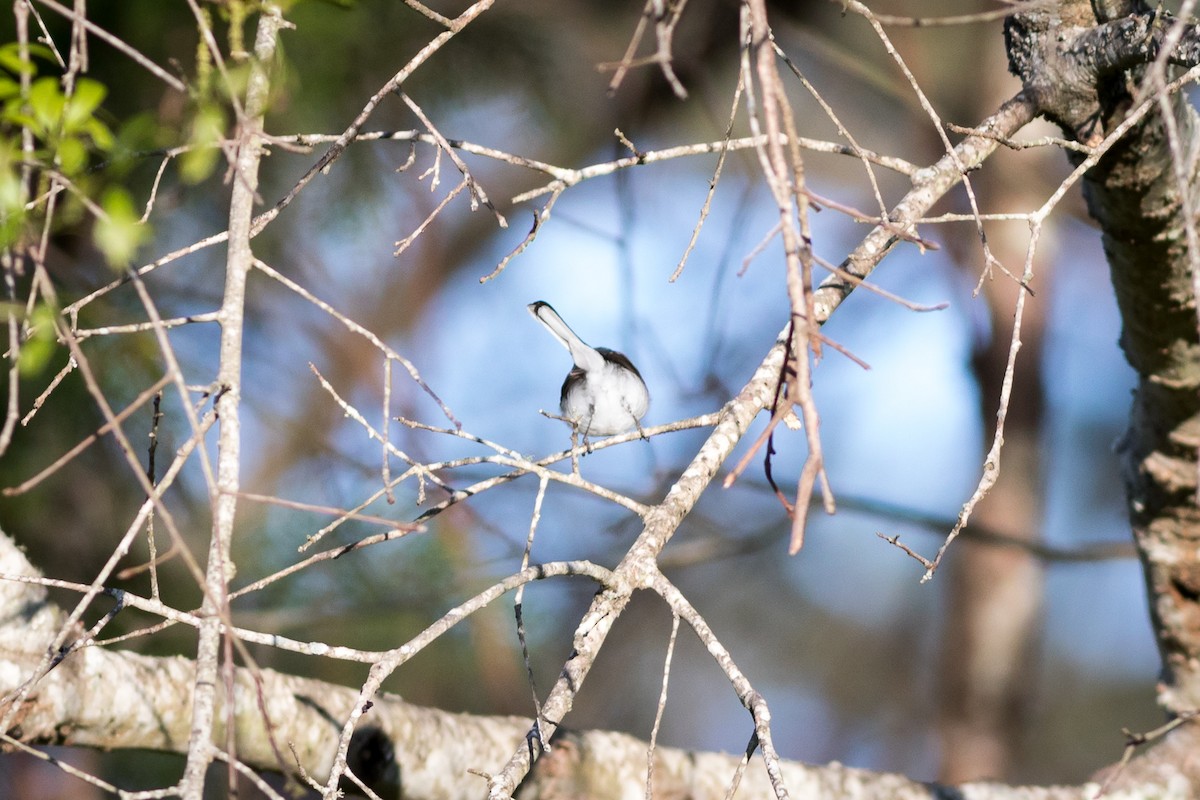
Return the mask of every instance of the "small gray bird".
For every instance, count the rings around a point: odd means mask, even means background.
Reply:
[[[574,333],[547,302],[537,301],[526,306],[531,314],[542,324],[568,349],[574,363],[561,388],[560,405],[561,413],[585,438],[589,435],[613,435],[640,428],[640,421],[649,407],[649,394],[641,375],[626,356],[610,349],[590,347]]]

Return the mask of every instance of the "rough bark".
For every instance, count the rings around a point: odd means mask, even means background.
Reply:
[[[1168,123],[1156,107],[1114,144],[1083,181],[1089,211],[1100,226],[1123,324],[1121,347],[1138,376],[1129,426],[1120,446],[1129,510],[1151,601],[1151,615],[1164,665],[1158,700],[1174,714],[1200,707],[1200,520],[1196,500],[1197,448],[1200,443],[1200,350],[1192,272],[1188,256],[1185,204],[1195,208],[1195,163],[1190,157],[1185,190],[1176,179]],[[1164,26],[1134,5],[1107,10],[1135,14],[1110,21],[1098,19],[1087,2],[1072,1],[1016,15],[1007,27],[1012,68],[1023,80],[1044,115],[1058,123],[1069,138],[1097,145],[1123,121],[1136,104],[1147,66],[1129,67],[1155,57]],[[1178,92],[1167,101],[1183,154],[1196,151],[1196,114]],[[1171,60],[1185,63],[1195,31],[1188,29]]]

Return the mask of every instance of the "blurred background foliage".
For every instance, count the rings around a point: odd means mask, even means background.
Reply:
[[[992,567],[969,573],[973,552],[1020,561],[1020,589],[1038,610],[1023,647],[1003,737],[1011,754],[997,780],[1075,782],[1120,753],[1121,729],[1153,726],[1156,659],[1135,559],[1033,562],[1020,550],[964,540],[932,585],[919,585],[920,567],[874,535],[882,531],[931,553],[973,487],[994,418],[996,367],[988,348],[1007,348],[1011,311],[999,279],[973,298],[982,259],[973,224],[926,226],[939,251],[898,250],[879,271],[878,283],[918,303],[951,302],[948,311],[921,315],[860,291],[824,330],[873,366],[869,373],[831,353],[815,372],[830,477],[843,511],[814,521],[802,554],[784,558],[787,520],[756,466],[731,490],[710,492],[665,555],[666,572],[695,602],[773,707],[778,748],[785,757],[902,771],[922,780],[945,775],[946,739],[938,734],[957,648],[990,632],[951,624],[968,597],[991,592]],[[751,152],[732,153],[704,230],[679,282],[669,283],[703,204],[716,156],[667,161],[588,182],[565,193],[534,244],[491,283],[479,283],[522,238],[542,201],[513,206],[506,199],[547,182],[544,175],[476,156],[462,156],[511,226],[457,198],[401,256],[392,253],[458,180],[443,157],[441,187],[432,188],[433,148],[398,141],[356,144],[254,240],[256,255],[409,357],[467,430],[533,455],[564,447],[565,430],[536,413],[554,407],[567,358],[524,314],[525,302],[550,300],[586,339],[628,352],[651,382],[653,423],[716,409],[745,381],[787,317],[779,252],[742,263],[770,228],[772,211]],[[64,101],[52,60],[37,52],[35,96],[22,106],[9,45],[2,50],[1,197],[20,167],[18,127],[28,109],[71,124],[43,126],[39,148],[111,214],[107,231],[65,198],[52,231],[49,266],[64,305],[113,280],[112,264],[143,264],[226,228],[228,179],[224,152],[204,147],[166,167],[147,226],[137,225],[166,148],[214,143],[233,124],[225,84],[204,59],[186,2],[89,3],[88,17],[181,79],[189,91],[177,92],[93,36],[85,81]],[[638,3],[530,1],[493,6],[403,86],[444,135],[570,168],[628,155],[613,133],[618,128],[640,149],[722,139],[737,73],[737,3],[691,0],[675,37],[674,66],[690,97],[681,102],[653,66],[633,70],[612,97],[601,64],[619,60],[642,10]],[[1011,422],[1012,458],[980,526],[1067,549],[1127,538],[1111,444],[1123,428],[1131,377],[1115,346],[1118,324],[1100,248],[1075,199],[1044,238],[1017,394],[1030,410]],[[315,383],[309,363],[379,426],[384,363],[375,347],[279,284],[252,274],[245,341],[244,491],[320,505],[353,508],[380,487],[380,449]],[[315,566],[236,602],[240,624],[299,638],[369,648],[394,647],[519,562],[537,486],[530,477],[439,514],[424,532]],[[442,29],[396,0],[287,3],[267,133],[341,133],[375,91]],[[868,24],[832,3],[773,3],[775,37],[863,147],[924,164],[937,159],[943,144]],[[0,501],[0,523],[51,577],[90,582],[143,499],[111,440],[102,438],[36,490]],[[386,687],[415,702],[480,713],[531,713],[510,603],[483,611],[405,666]],[[889,28],[889,34],[945,121],[973,126],[1019,87],[1006,71],[1000,21],[947,28]],[[649,734],[671,619],[662,604],[641,596],[618,624],[568,724]],[[738,752],[752,733],[749,721],[708,656],[685,632],[678,646],[661,743]],[[552,485],[534,548],[534,559],[588,558],[612,565],[638,530],[627,512]],[[77,374],[64,380],[0,461],[0,485],[18,485],[102,424]],[[328,517],[243,499],[235,548],[240,587],[298,560],[297,549]],[[704,436],[694,431],[598,452],[583,460],[584,475],[649,502],[660,497]],[[524,609],[539,690],[552,683],[593,587],[582,582],[529,587]],[[998,154],[973,180],[984,211],[1026,210],[1040,203],[1065,172],[1065,160],[1050,150]],[[224,248],[204,248],[145,277],[163,316],[209,313],[221,303]],[[116,409],[128,404],[163,368],[151,333],[89,338],[85,346]],[[804,162],[811,189],[872,213],[878,208],[858,159],[810,153]],[[167,495],[197,555],[207,550],[208,491],[194,466]],[[203,323],[171,331],[191,384],[207,385],[215,374],[217,327]],[[261,176],[263,209],[275,204],[321,153],[274,144]],[[364,679],[363,667],[252,647],[259,665],[352,685]],[[20,391],[22,415],[67,359],[51,340],[28,344]],[[393,441],[421,461],[482,453],[476,445],[391,423]],[[827,208],[814,217],[817,253],[836,264],[867,229]],[[129,287],[108,293],[79,313],[81,329],[146,319]],[[140,756],[69,753],[129,789],[159,780]],[[435,403],[396,366],[391,413],[445,426]],[[801,135],[839,141],[838,128],[796,81],[789,85]],[[254,15],[238,24],[237,2],[203,4],[224,47],[252,41]],[[198,588],[176,559],[160,570],[163,599],[186,609],[199,604]],[[986,3],[877,1],[876,12],[934,16],[993,7]],[[1023,259],[1023,223],[991,223],[989,239],[1013,272]],[[193,654],[192,631],[175,628],[123,644],[144,652]],[[158,463],[187,436],[179,398],[166,393]],[[383,102],[365,129],[391,131],[423,127],[395,96]],[[780,437],[774,473],[786,488],[802,461],[802,436]],[[38,796],[54,797],[55,774],[14,768],[0,782],[9,796],[38,780]],[[365,512],[404,521],[421,513],[414,486]],[[332,547],[378,532],[378,526],[349,521],[316,546]],[[7,246],[38,221],[9,210],[2,231]],[[69,23],[39,6],[48,31],[65,53]],[[898,200],[908,179],[876,169],[886,202]],[[113,635],[155,622],[128,610],[106,631]],[[125,424],[134,442],[148,441],[149,407]],[[442,475],[460,487],[493,471],[481,467]],[[145,594],[150,578],[142,572],[116,584]],[[0,44],[15,41],[11,16],[0,17]],[[961,189],[939,211],[969,210]],[[146,560],[144,536],[122,566]],[[83,797],[74,782],[58,796]]]

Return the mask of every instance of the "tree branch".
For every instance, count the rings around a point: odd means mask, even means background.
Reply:
[[[18,743],[120,749],[149,749],[180,753],[188,749],[193,661],[177,657],[153,657],[97,646],[82,646],[38,682],[37,690],[20,702],[20,728],[11,734]],[[354,774],[375,776],[368,784],[379,796],[402,796],[409,800],[475,800],[482,794],[478,766],[498,762],[530,726],[528,718],[456,714],[406,703],[394,695],[377,694],[346,755]],[[259,697],[259,703],[238,702],[233,712],[239,763],[257,770],[280,770],[270,739],[290,744],[296,761],[281,766],[324,782],[329,777],[331,743],[337,740],[339,721],[349,718],[361,697],[359,690],[266,670],[236,669],[232,684],[237,697]],[[574,796],[605,800],[644,793],[647,743],[627,734],[599,731],[577,732],[563,730],[523,784],[520,797],[550,797],[570,786]],[[39,577],[11,538],[0,532],[0,585],[0,692],[4,703],[13,701],[20,676],[32,673],[62,624],[63,615],[36,581],[12,580],[15,576]],[[980,800],[1075,800],[1096,786],[1035,788],[979,783],[950,788],[920,783],[903,776],[835,765],[811,766],[793,761],[779,761],[779,779],[794,787],[805,787],[798,796],[816,798],[914,798]],[[739,768],[739,757],[658,746],[653,751],[655,796],[688,796],[696,800],[719,800]],[[1112,779],[1110,791],[1137,789],[1147,794],[1163,793],[1178,780],[1191,779],[1184,757],[1158,763],[1143,753]],[[1195,752],[1198,726],[1191,724],[1175,730],[1154,751]],[[737,796],[763,797],[772,791],[768,772],[760,768],[744,772]],[[216,694],[217,712],[223,713],[227,694],[223,689]],[[275,727],[264,724],[263,708]]]
[[[204,791],[204,776],[213,757],[212,740],[221,649],[221,622],[229,618],[228,585],[235,572],[230,555],[240,483],[241,441],[240,412],[243,328],[247,277],[253,261],[250,240],[262,147],[263,122],[270,86],[268,69],[274,57],[278,32],[285,24],[278,6],[266,2],[259,18],[254,57],[246,93],[245,114],[240,120],[237,154],[232,181],[224,297],[218,316],[221,332],[217,381],[221,391],[214,404],[219,421],[217,472],[212,498],[213,521],[197,649],[188,759],[180,790],[185,800],[200,800]],[[225,691],[233,690],[232,644],[227,640],[225,650]],[[228,756],[233,759],[233,705],[227,706]]]

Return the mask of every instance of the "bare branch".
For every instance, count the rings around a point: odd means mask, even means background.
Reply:
[[[75,24],[80,25],[90,34],[102,40],[120,52],[126,55],[177,92],[185,93],[187,88],[182,81],[167,72],[125,41],[100,27],[75,10],[62,5],[54,0],[31,0],[70,20]]]

